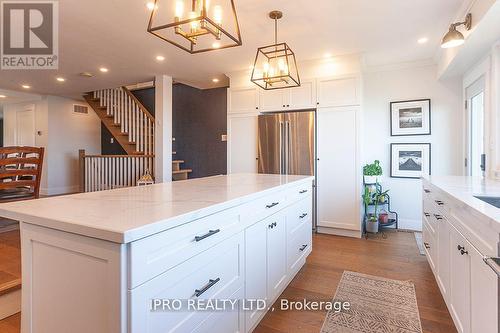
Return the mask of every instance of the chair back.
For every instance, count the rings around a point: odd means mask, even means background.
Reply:
[[[24,200],[29,199],[35,199],[39,197],[40,185],[42,171],[44,152],[44,147],[0,147],[0,202]]]

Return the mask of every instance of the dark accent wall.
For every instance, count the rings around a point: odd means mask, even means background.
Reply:
[[[102,154],[107,155],[124,155],[127,153],[116,140],[111,144],[111,140],[113,137],[106,127],[101,123],[101,150]],[[150,113],[154,116],[155,112],[155,88],[147,88],[143,89],[131,91],[134,96],[143,104]]]
[[[172,158],[186,161],[181,167],[194,170],[189,177],[196,178],[222,174],[227,174],[227,143],[221,141],[221,136],[227,132],[227,88],[219,88],[202,90],[181,84],[174,84],[173,89],[173,136],[176,140],[173,145],[173,150],[178,153]]]

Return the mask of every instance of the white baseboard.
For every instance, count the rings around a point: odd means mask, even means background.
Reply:
[[[17,313],[21,311],[21,289],[17,289],[6,294],[0,296],[0,320],[4,319]]]
[[[361,231],[359,230],[350,230],[337,228],[325,227],[317,226],[317,231],[318,233],[335,235],[340,236],[350,237],[357,238],[361,238]]]

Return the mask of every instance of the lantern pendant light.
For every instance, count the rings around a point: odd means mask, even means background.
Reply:
[[[278,43],[277,38],[277,30],[278,20],[283,17],[282,11],[273,11],[269,13],[269,17],[274,20],[275,26],[275,40],[274,44],[258,48],[252,72],[251,81],[260,87],[266,90],[280,89],[300,86],[300,78],[297,67],[295,55],[286,42]]]
[[[147,31],[163,40],[176,46],[192,54],[238,46],[242,45],[242,41],[235,6],[233,0],[155,0],[152,10],[148,26]]]

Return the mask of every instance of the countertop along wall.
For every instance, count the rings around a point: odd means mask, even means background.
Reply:
[[[383,186],[391,191],[392,208],[400,214],[400,228],[405,229],[421,230],[422,193],[421,180],[390,178],[390,143],[431,143],[431,167],[433,175],[462,175],[462,139],[461,135],[463,123],[462,86],[461,79],[457,78],[451,81],[437,81],[437,65],[423,65],[414,67],[380,71],[369,71],[364,73],[364,101],[363,112],[364,116],[363,135],[364,164],[377,159],[381,161],[384,173]],[[431,135],[421,136],[390,137],[390,115],[389,102],[394,101],[421,99],[431,98]]]

